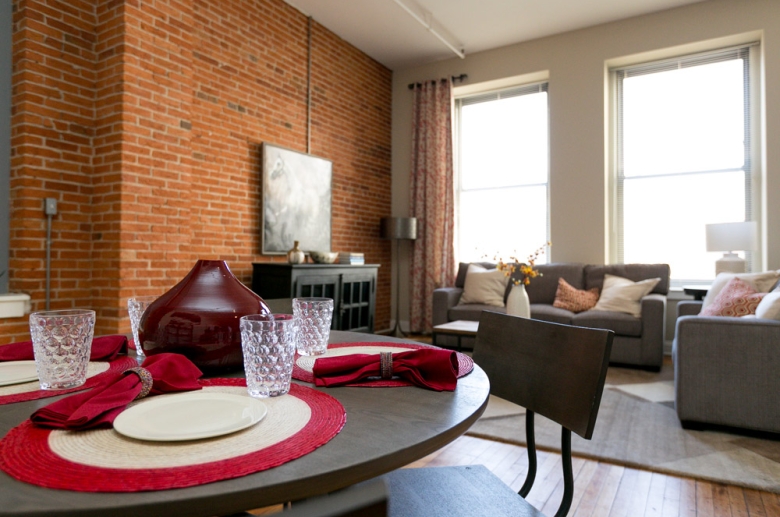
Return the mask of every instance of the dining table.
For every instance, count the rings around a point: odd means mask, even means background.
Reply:
[[[485,373],[477,364],[470,373],[458,379],[456,390],[439,392],[414,386],[398,387],[340,387],[316,388],[313,384],[292,381],[326,393],[342,404],[346,413],[346,422],[340,432],[328,442],[309,453],[273,468],[235,478],[184,488],[131,492],[87,492],[46,488],[19,481],[0,471],[0,516],[28,517],[37,516],[81,517],[102,515],[143,517],[179,515],[194,517],[218,516],[323,495],[375,477],[409,464],[443,447],[463,434],[484,413],[489,397],[489,382]],[[49,398],[3,405],[0,409],[0,437],[30,417],[31,413],[57,399]],[[375,342],[419,344],[413,341],[379,335],[331,330],[329,343],[370,343]],[[221,377],[243,377],[243,371],[238,371]]]

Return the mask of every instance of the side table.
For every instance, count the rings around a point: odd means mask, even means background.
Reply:
[[[710,286],[696,285],[690,285],[686,286],[683,286],[683,290],[686,295],[693,296],[695,301],[702,301],[708,292]]]
[[[437,335],[451,335],[457,337],[457,351],[461,351],[461,339],[463,336],[476,337],[479,324],[479,321],[457,320],[432,327],[432,345],[437,346]]]

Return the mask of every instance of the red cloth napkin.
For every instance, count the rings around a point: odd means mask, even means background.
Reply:
[[[81,430],[102,427],[111,427],[114,420],[142,390],[142,382],[137,374],[125,371],[88,391],[69,396],[35,411],[30,418],[33,423],[45,427],[72,430]],[[161,353],[147,358],[140,366],[150,372],[154,381],[149,395],[202,389],[198,380],[203,373],[188,359],[183,355],[171,353]]]
[[[110,361],[116,358],[120,354],[126,354],[128,345],[126,336],[120,335],[111,335],[93,338],[90,356],[90,361]],[[0,361],[34,360],[33,345],[32,341],[25,341],[0,346]]]
[[[458,363],[456,352],[439,349],[420,349],[393,354],[392,372],[394,376],[436,391],[453,391],[457,384]],[[372,354],[353,354],[328,358],[317,359],[314,364],[313,371],[316,386],[334,387],[351,383],[370,377],[381,377],[380,355]]]

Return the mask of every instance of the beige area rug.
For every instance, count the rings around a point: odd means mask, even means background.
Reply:
[[[610,368],[593,437],[590,441],[572,434],[572,450],[575,455],[653,471],[780,493],[780,439],[763,438],[717,431],[683,431],[672,405],[674,384],[668,379],[669,375],[630,371]],[[473,436],[521,445],[525,445],[525,409],[492,396],[485,414],[466,434]],[[537,415],[536,420],[536,442],[539,449],[560,451],[560,426]]]

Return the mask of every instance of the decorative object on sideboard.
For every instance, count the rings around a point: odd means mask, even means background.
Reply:
[[[382,238],[387,239],[395,240],[396,246],[396,255],[395,259],[396,267],[396,317],[392,335],[398,337],[403,337],[407,335],[401,328],[400,323],[400,240],[417,240],[417,219],[414,217],[386,217],[381,220],[380,234]]]
[[[361,265],[365,264],[365,258],[364,253],[354,252],[340,252],[338,258],[338,263],[342,264]]]
[[[326,250],[331,249],[332,179],[332,162],[326,159],[286,149],[266,143],[262,143],[262,221],[261,226],[262,254],[284,255],[293,245],[293,231],[298,240],[306,245],[307,249]]]
[[[270,310],[262,298],[250,290],[233,275],[225,261],[219,260],[198,260],[194,267],[181,281],[151,304],[144,313],[139,324],[139,340],[146,356],[166,352],[180,353],[186,356],[201,369],[206,371],[237,370],[243,367],[241,340],[239,321],[241,316],[252,314],[270,314]]]
[[[310,251],[308,252],[312,259],[315,263],[326,264],[331,264],[335,263],[338,257],[338,253],[329,251]]]
[[[706,224],[706,246],[708,252],[721,251],[726,252],[715,264],[715,275],[723,272],[742,273],[746,272],[746,261],[737,255],[734,251],[751,251],[757,248],[757,225],[755,221],[712,224]]]
[[[306,259],[304,252],[299,249],[299,241],[295,240],[294,243],[293,248],[287,252],[287,259],[288,263],[293,264],[297,264],[304,263]]]

